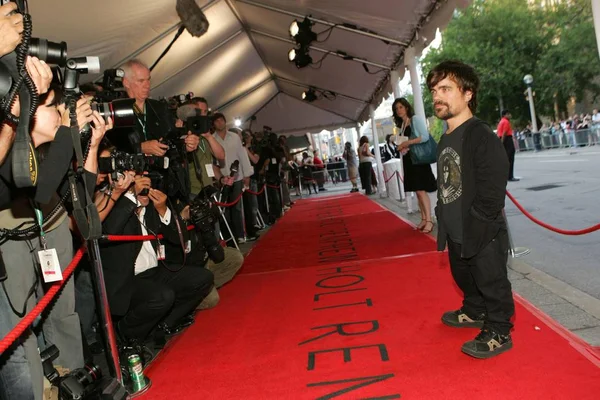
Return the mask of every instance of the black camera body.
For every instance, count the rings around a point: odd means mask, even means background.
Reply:
[[[200,237],[210,259],[216,263],[220,263],[225,259],[224,250],[217,240],[215,232],[215,225],[218,219],[213,209],[213,205],[206,193],[199,193],[190,204],[190,218],[194,224],[196,231]]]
[[[167,169],[169,166],[169,158],[142,154],[131,154],[120,151],[113,151],[109,157],[100,157],[98,160],[98,171],[101,173],[122,173],[126,171],[135,171],[137,175],[147,171],[154,170]]]
[[[103,377],[102,373],[99,367],[95,365],[87,365],[82,368],[78,368],[61,377],[58,372],[54,367],[52,363],[59,355],[59,351],[54,344],[40,353],[44,374],[50,383],[59,389],[59,400],[103,399],[122,400],[127,399],[127,393],[123,387],[117,381],[113,380],[109,377]]]

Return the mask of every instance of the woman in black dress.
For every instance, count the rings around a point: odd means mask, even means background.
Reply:
[[[421,221],[417,228],[424,233],[430,233],[434,226],[431,216],[431,203],[428,193],[435,192],[437,188],[436,182],[430,164],[416,165],[413,164],[410,156],[410,146],[419,143],[421,139],[418,137],[401,142],[398,147],[402,154],[404,177],[404,188],[405,192],[416,192],[421,216]],[[419,117],[415,115],[412,105],[404,98],[397,98],[392,105],[394,121],[400,131],[398,135],[410,138],[412,132],[413,122]]]

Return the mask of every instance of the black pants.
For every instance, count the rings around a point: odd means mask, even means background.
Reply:
[[[372,194],[372,171],[371,173],[372,168],[372,164],[369,160],[369,162],[361,162],[359,165],[359,174],[361,181],[362,188],[366,191],[366,194]]]
[[[507,260],[509,247],[507,230],[502,229],[495,238],[474,257],[467,259],[460,258],[461,245],[448,240],[448,249],[451,271],[455,281],[464,294],[462,310],[470,316],[474,316],[484,313],[488,314],[484,325],[490,327],[502,334],[508,334],[513,325],[510,320],[514,313],[514,304],[510,282],[507,276]]]
[[[282,210],[282,206],[280,193],[280,189],[268,186],[267,186],[266,190],[267,192],[269,204],[269,221],[273,221],[281,217]]]
[[[235,205],[224,208],[224,215],[234,235],[234,240],[245,237],[244,232],[244,222],[242,208],[242,202],[238,201]],[[243,181],[234,182],[232,186],[227,188],[225,192],[228,196],[223,196],[221,202],[224,203],[230,203],[236,200],[242,192],[243,188]],[[223,223],[220,228],[225,239],[229,238],[229,233]]]
[[[514,143],[512,135],[504,138],[503,144],[509,160],[509,179],[514,179],[514,170],[515,150]]]
[[[254,209],[253,200],[254,195],[244,192],[243,197],[243,204],[245,227],[246,236],[251,237],[256,235],[257,231],[255,227],[259,223],[256,219],[256,213],[258,211]]]
[[[133,292],[129,309],[126,315],[118,321],[119,333],[129,339],[145,339],[159,322],[164,321],[168,327],[175,327],[183,317],[192,312],[209,293],[214,283],[214,278],[212,272],[205,268],[198,268],[191,266],[184,266],[168,264],[169,270],[162,265],[145,271],[135,276],[133,286]]]

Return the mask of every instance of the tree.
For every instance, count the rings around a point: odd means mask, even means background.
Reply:
[[[522,80],[525,74],[531,74],[535,77],[536,107],[543,115],[554,115],[555,102],[560,102],[563,107],[570,96],[581,97],[585,89],[597,94],[600,88],[590,82],[600,69],[600,62],[596,50],[590,5],[588,0],[574,0],[551,8],[532,5],[526,0],[475,0],[471,6],[463,11],[457,11],[444,33],[440,48],[429,52],[422,62],[425,75],[434,66],[443,60],[458,59],[471,65],[477,70],[481,81],[478,97],[479,105],[477,115],[493,125],[499,120],[501,109],[510,109],[516,125],[525,125],[530,118],[527,99],[524,93],[526,88]],[[426,107],[431,113],[431,97],[425,89],[427,102]],[[573,48],[582,50],[573,58]]]

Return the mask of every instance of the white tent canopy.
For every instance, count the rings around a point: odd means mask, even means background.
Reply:
[[[209,31],[200,38],[193,38],[186,30],[152,72],[152,96],[156,98],[190,92],[207,98],[212,109],[224,112],[231,124],[236,116],[248,122],[254,115],[253,129],[268,125],[276,132],[292,135],[343,127],[352,127],[368,118],[369,104],[377,104],[390,89],[390,70],[399,70],[402,76],[404,50],[410,45],[420,52],[438,27],[443,28],[450,19],[455,7],[467,5],[469,0],[342,0],[197,0],[197,4],[203,9],[210,23]],[[35,37],[67,42],[69,56],[100,56],[102,69],[118,67],[131,58],[138,58],[151,66],[174,37],[180,22],[175,10],[175,0],[116,0],[88,1],[56,0],[52,1],[30,0],[29,7],[33,21]],[[306,15],[322,21],[313,26],[313,32],[321,32],[310,53],[315,63],[326,56],[322,63],[298,70],[287,58],[288,51],[293,47],[288,31],[291,22]],[[335,97],[322,98],[310,103],[301,100],[301,94],[310,87],[335,93]],[[354,60],[343,59],[339,52],[352,56]],[[82,81],[88,81],[99,77],[89,76]],[[331,23],[338,24],[328,32]]]

